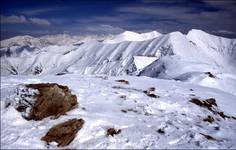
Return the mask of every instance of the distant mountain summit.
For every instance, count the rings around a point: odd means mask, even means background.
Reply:
[[[157,37],[163,34],[156,32],[158,31],[155,31],[144,33],[139,34],[139,33],[128,31],[126,31],[122,33],[113,37],[112,39],[108,39],[104,41],[104,43],[115,44],[113,43],[118,43],[126,41],[143,41],[152,39]]]

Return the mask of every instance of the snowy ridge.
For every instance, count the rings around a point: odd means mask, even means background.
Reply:
[[[114,35],[84,35],[78,36],[66,34],[57,34],[55,35],[47,35],[39,37],[38,38],[26,35],[24,36],[18,36],[8,39],[2,40],[1,43],[1,48],[8,48],[14,46],[25,46],[27,45],[33,47],[41,48],[52,45],[57,45],[61,46],[66,45],[71,45],[76,44],[82,42],[87,42],[95,40],[101,40],[101,41],[112,37]]]
[[[236,66],[236,39],[229,39],[222,37],[215,36],[207,33],[200,30],[190,30],[187,35],[187,38],[194,42],[195,44],[203,50],[205,54],[206,52],[209,56],[210,57],[215,59],[218,60],[217,63],[221,63],[226,65],[229,64],[229,66]]]
[[[86,42],[97,41],[102,41],[108,38],[112,38],[112,35],[88,35],[74,36],[67,34],[59,34],[55,35],[48,35],[36,38],[37,37],[27,36],[29,35],[23,36],[17,36],[9,39],[3,40],[1,42],[0,56],[12,56],[25,55],[24,53],[30,52],[31,53],[39,53],[43,48],[57,45],[58,46],[63,46],[80,45]]]
[[[31,47],[36,47],[40,48],[50,45],[50,42],[44,39],[37,38],[30,36],[27,35],[23,36],[17,36],[9,39],[3,40],[1,42],[1,48],[4,47],[19,46],[23,46],[27,45]]]
[[[123,42],[128,41],[143,41],[152,39],[157,37],[161,35],[161,34],[156,31],[155,31],[144,33],[139,34],[139,33],[128,31],[126,31],[118,35],[113,37],[112,39],[108,39],[103,42],[104,43],[111,44]]]

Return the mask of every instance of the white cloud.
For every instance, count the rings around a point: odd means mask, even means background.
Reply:
[[[61,7],[56,6],[52,7],[46,7],[35,9],[23,9],[18,11],[18,13],[19,13],[29,16],[34,16],[42,14],[47,14],[49,12],[54,12],[63,10],[67,9],[71,9],[68,7],[64,7],[66,6]]]
[[[236,32],[225,30],[220,30],[216,31],[212,31],[212,33],[216,33],[229,34],[236,34]]]
[[[100,25],[96,25],[88,26],[86,27],[85,30],[91,32],[99,32],[104,33],[102,32],[107,33],[119,33],[124,31],[125,30],[119,27],[115,27],[110,25],[104,24],[98,24]]]
[[[43,9],[39,9],[25,10],[19,12],[21,13],[29,16],[36,15],[37,15],[48,12],[48,11],[52,11],[55,9],[49,8],[44,8]]]
[[[126,7],[119,7],[116,11],[123,13],[131,13],[144,18],[150,16],[148,17],[152,16],[154,18],[163,18],[181,22],[185,24],[190,24],[199,26],[203,26],[202,25],[204,21],[204,25],[212,26],[213,25],[217,22],[219,22],[219,18],[223,18],[224,20],[224,24],[228,23],[228,26],[234,26],[235,22],[232,21],[234,18],[231,13],[227,12],[223,12],[219,13],[219,12],[200,11],[197,13],[189,13],[195,10],[193,9],[195,8],[180,6],[171,6],[167,8],[166,8],[159,6],[128,6]]]
[[[50,26],[51,24],[48,20],[44,19],[36,18],[30,18],[29,20],[34,24],[44,26]]]
[[[25,16],[21,15],[20,16],[14,15],[7,16],[1,15],[1,24],[28,24],[30,23],[42,26],[50,26],[51,24],[48,20],[40,18],[31,18],[27,19]]]
[[[1,15],[1,23],[8,23],[12,24],[13,23],[17,23],[21,24],[24,23],[28,23],[27,18],[26,20],[25,16],[21,16],[23,15],[19,16],[14,15],[8,16]]]

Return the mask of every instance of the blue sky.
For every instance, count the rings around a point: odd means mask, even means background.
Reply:
[[[110,33],[115,34],[128,30],[139,32],[144,32],[154,30],[164,33],[175,31],[180,31],[184,33],[193,28],[205,30],[207,32],[232,38],[236,38],[236,1],[232,0],[222,1],[224,0],[1,0],[1,39],[18,35],[28,35],[39,36],[47,34],[58,34],[62,33],[75,34],[106,34]]]

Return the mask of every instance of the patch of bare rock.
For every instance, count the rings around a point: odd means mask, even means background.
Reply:
[[[107,136],[112,136],[112,137],[117,134],[121,133],[121,129],[120,129],[111,128],[107,129]]]
[[[207,109],[213,113],[214,114],[218,115],[224,119],[235,119],[235,117],[233,116],[229,116],[227,115],[223,112],[218,109],[218,106],[215,99],[214,98],[210,98],[208,99],[202,100],[198,98],[193,98],[189,101],[199,106]],[[204,121],[213,122],[214,120],[213,118],[209,117],[207,119],[206,117]]]
[[[48,131],[46,135],[41,138],[41,140],[45,141],[49,144],[51,142],[55,142],[59,144],[57,146],[61,147],[69,145],[73,140],[75,137],[77,133],[83,126],[85,121],[82,119],[72,119],[54,126]]]
[[[155,94],[155,89],[156,88],[152,87],[147,90],[143,91],[147,96],[154,98],[159,98],[161,97]]]
[[[129,84],[129,81],[122,79],[118,80],[115,81],[118,82],[125,84]]]
[[[15,109],[22,113],[23,117],[27,119],[28,120],[41,120],[44,118],[51,116],[59,117],[59,116],[64,114],[68,111],[74,109],[78,104],[76,95],[73,95],[67,86],[60,85],[55,83],[41,83],[37,84],[27,84],[22,86],[18,88],[17,89],[15,101]]]
[[[13,105],[17,111],[19,111],[26,120],[34,120],[39,121],[47,117],[52,116],[56,119],[60,116],[73,109],[78,106],[77,97],[71,93],[71,91],[68,86],[60,85],[56,83],[41,83],[37,84],[30,84],[20,85],[16,90],[16,94],[13,103]],[[69,145],[73,140],[78,132],[83,126],[85,121],[82,119],[78,119],[74,118],[62,123],[53,126],[41,139],[49,144],[51,142],[55,142],[58,144],[57,146],[61,147]]]

